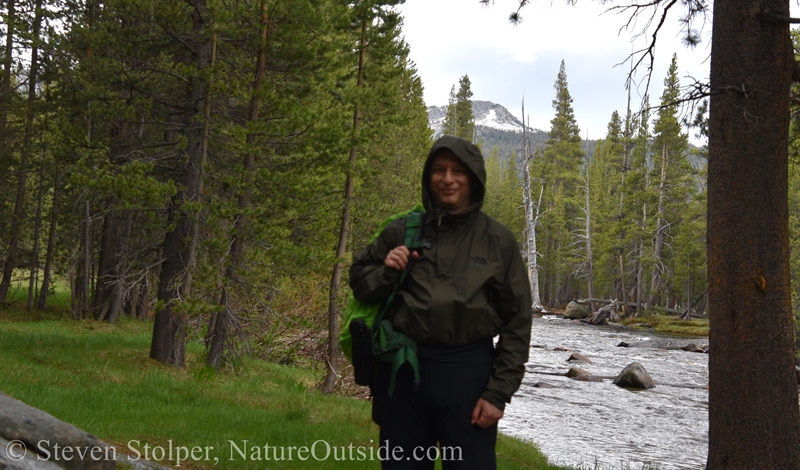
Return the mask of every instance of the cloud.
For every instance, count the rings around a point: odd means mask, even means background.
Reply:
[[[399,9],[405,18],[404,34],[425,89],[425,102],[430,105],[445,105],[451,88],[464,73],[470,75],[474,99],[494,101],[505,106],[516,115],[520,116],[522,95],[526,100],[526,113],[530,113],[533,125],[547,130],[552,114],[553,86],[561,59],[565,61],[576,117],[582,130],[588,129],[590,138],[603,138],[610,114],[616,109],[623,113],[627,103],[625,84],[630,64],[621,64],[635,50],[644,47],[646,37],[632,38],[631,31],[620,31],[628,16],[606,13],[606,8],[594,2],[582,2],[572,7],[560,1],[531,2],[522,12],[523,22],[516,27],[509,24],[508,16],[517,3],[513,0],[498,0],[491,6],[483,8],[478,0],[407,0]],[[703,44],[694,50],[687,49],[680,44],[678,18],[670,20],[659,37],[652,77],[648,91],[654,104],[661,93],[662,82],[673,53],[677,53],[680,77],[690,75],[700,80],[708,76],[708,24]],[[632,91],[632,107],[637,108],[647,86],[643,69],[636,77],[638,82]]]

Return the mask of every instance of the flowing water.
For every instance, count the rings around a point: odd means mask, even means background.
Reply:
[[[617,347],[619,343],[662,339],[660,335],[609,327],[593,326],[549,316],[534,319],[529,362],[526,366],[527,372],[520,389],[506,409],[500,428],[503,433],[535,442],[553,464],[606,469],[639,469],[648,464],[661,469],[704,469],[708,439],[708,392],[704,388],[708,382],[708,355],[701,353],[659,349]],[[614,377],[626,366],[635,361],[641,363],[656,382],[656,388],[645,391],[633,391],[614,386],[610,377],[598,383],[577,381],[562,376],[573,365],[586,370],[596,376]],[[574,364],[567,362],[572,352],[580,353],[591,360],[592,364]],[[536,387],[542,383],[555,386],[551,388]]]

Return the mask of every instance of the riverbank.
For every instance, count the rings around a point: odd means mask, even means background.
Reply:
[[[379,468],[377,435],[379,430],[370,420],[370,403],[361,399],[322,395],[314,390],[323,372],[244,358],[237,369],[218,373],[203,366],[203,347],[195,341],[187,345],[187,368],[181,369],[165,366],[148,358],[153,323],[122,318],[114,325],[93,321],[73,321],[61,313],[32,314],[24,311],[0,309],[0,367],[4,372],[0,391],[45,411],[133,454],[137,451],[143,456],[147,445],[150,458],[172,467],[178,462],[156,449],[168,450],[170,446],[210,448],[181,463],[181,468],[201,469],[220,468],[328,468]],[[535,446],[524,441],[501,435],[498,444],[498,469],[557,470]],[[306,454],[302,461],[296,451],[303,446],[311,449],[316,442],[316,455]],[[286,452],[283,460],[276,460],[279,454],[265,456],[264,445],[271,451]]]
[[[620,325],[634,330],[651,331],[661,334],[685,337],[708,337],[710,327],[708,318],[693,318],[690,320],[682,320],[678,315],[644,315],[640,316],[629,316],[621,319],[617,325]],[[553,314],[563,317],[564,309],[552,309]]]
[[[681,320],[678,316],[660,315],[647,315],[647,316],[623,318],[620,322],[620,324],[639,330],[653,331],[662,334],[672,335],[686,337],[708,337],[709,331],[709,320],[706,318],[694,318],[691,320]]]

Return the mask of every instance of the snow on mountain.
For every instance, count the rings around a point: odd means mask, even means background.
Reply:
[[[475,119],[475,125],[505,131],[518,132],[522,132],[522,122],[507,110],[504,106],[487,101],[472,101],[473,114]],[[428,106],[429,125],[434,131],[436,137],[441,134],[447,107],[448,106]]]

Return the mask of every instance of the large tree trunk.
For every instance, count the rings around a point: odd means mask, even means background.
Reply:
[[[117,316],[121,303],[120,295],[122,291],[120,284],[120,266],[122,253],[123,239],[125,232],[123,228],[125,215],[122,211],[112,209],[114,201],[108,201],[104,218],[98,262],[98,276],[93,301],[94,317],[100,321],[106,320],[110,322]]]
[[[709,444],[707,469],[800,469],[800,413],[795,368],[789,263],[788,210],[788,145],[790,76],[794,63],[788,23],[770,19],[766,11],[789,17],[789,0],[730,0],[714,3],[711,73],[708,178],[708,265],[710,324],[709,387]]]
[[[166,234],[163,249],[163,257],[157,295],[160,308],[156,311],[150,357],[163,363],[181,367],[185,366],[186,314],[175,308],[180,300],[189,298],[191,291],[191,276],[190,269],[194,262],[194,244],[197,240],[195,215],[185,208],[185,204],[199,201],[202,185],[202,171],[204,152],[202,114],[196,104],[203,101],[208,91],[207,83],[197,77],[193,77],[188,84],[183,114],[183,133],[186,140],[186,164],[177,170],[183,189],[172,198],[170,206],[170,222],[175,228]],[[202,69],[209,67],[211,56],[211,44],[201,42],[202,29],[207,26],[206,5],[202,0],[195,3],[192,12],[193,33],[189,40],[193,47],[195,63]]]
[[[329,331],[327,362],[327,374],[322,386],[323,392],[328,393],[332,392],[337,376],[339,349],[339,321],[338,294],[343,266],[342,260],[346,250],[346,244],[349,233],[350,211],[350,205],[352,199],[358,147],[354,142],[350,148],[349,165],[346,178],[340,231],[336,254],[336,261],[332,273],[329,294],[329,309],[328,313]],[[366,46],[367,21],[362,21],[361,35],[358,61],[357,84],[358,89],[363,86],[363,81]],[[360,107],[356,104],[354,108],[353,127],[353,138],[355,139],[361,119]]]
[[[213,315],[210,322],[206,339],[209,349],[207,364],[217,369],[221,366],[230,318],[229,289],[236,282],[244,247],[245,229],[248,224],[247,211],[250,205],[255,167],[255,155],[250,147],[256,143],[256,134],[248,133],[246,137],[247,150],[243,160],[244,178],[244,185],[238,199],[239,213],[236,217],[231,245],[229,264],[227,268],[220,301],[220,310]],[[248,113],[248,122],[255,122],[259,119],[260,100],[265,70],[269,20],[267,0],[261,0],[261,46],[258,50],[253,90]]]

